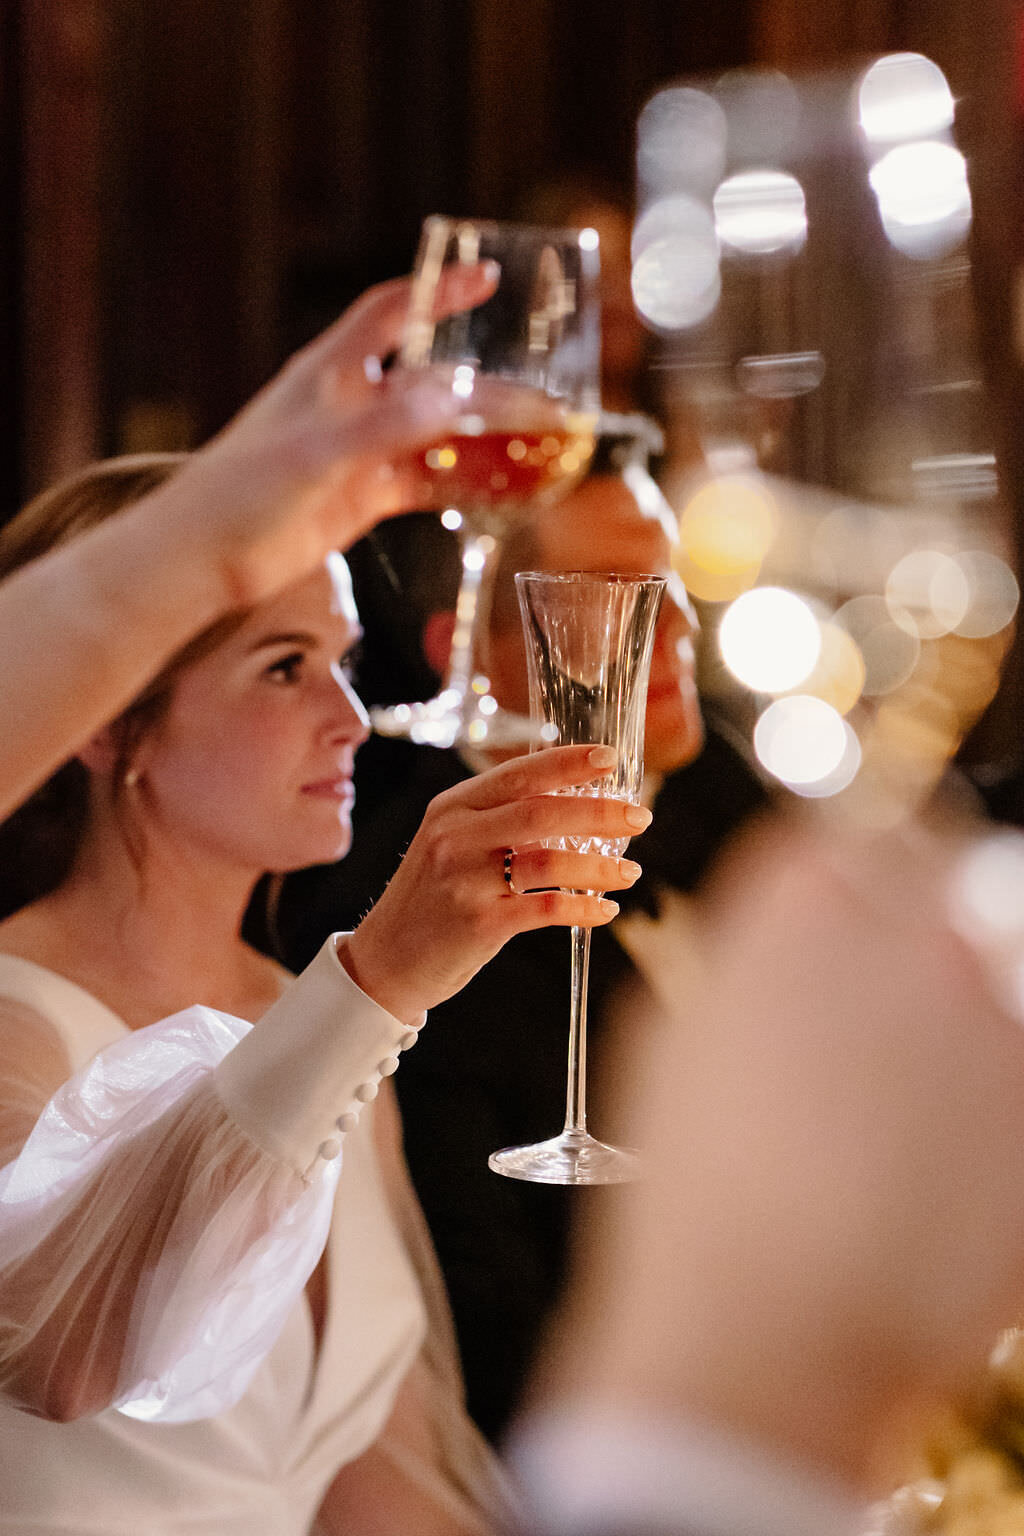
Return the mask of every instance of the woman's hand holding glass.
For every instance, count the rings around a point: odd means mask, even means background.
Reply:
[[[194,508],[200,508],[206,531],[231,604],[257,602],[310,570],[332,548],[347,547],[383,517],[431,503],[431,486],[416,455],[450,425],[459,404],[445,383],[432,375],[382,369],[381,359],[397,350],[407,315],[411,286],[405,278],[372,287],[331,327],[292,358],[282,370],[219,435],[192,457],[159,496],[195,523]],[[438,289],[437,308],[444,315],[479,302],[492,291],[498,275],[493,263],[479,262],[453,272]]]
[[[612,765],[608,748],[583,745],[554,748],[508,761],[442,793],[431,803],[420,829],[385,893],[341,949],[343,963],[361,988],[398,1018],[412,1022],[425,1010],[456,992],[515,934],[551,925],[593,927],[610,921],[617,911],[616,903],[593,893],[630,887],[640,872],[636,863],[603,853],[542,846],[552,839],[623,843],[650,823],[650,812],[621,800],[565,793],[588,784]],[[505,854],[513,849],[511,889],[504,876]]]

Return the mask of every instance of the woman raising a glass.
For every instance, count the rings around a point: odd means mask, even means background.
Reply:
[[[359,630],[341,556],[316,561],[335,534],[340,472],[397,490],[375,471],[373,431],[349,457],[314,460],[310,413],[347,415],[366,398],[352,372],[330,371],[336,399],[322,389],[324,368],[307,356],[204,457],[102,464],[43,497],[4,533],[2,571],[10,574],[66,539],[91,549],[118,508],[183,487],[239,491],[239,519],[255,525],[233,579],[236,602],[188,600],[208,627],[181,649],[172,625],[132,663],[116,637],[110,647],[120,681],[101,680],[79,714],[78,750],[8,822],[1,862],[11,916],[1,925],[0,1100],[0,1441],[5,1471],[0,1506],[4,1531],[288,1533],[414,1529],[421,1535],[495,1530],[503,1520],[504,1485],[465,1419],[428,1248],[404,1176],[388,1082],[433,1003],[458,988],[511,934],[537,925],[605,922],[615,904],[569,893],[628,884],[615,858],[538,848],[530,857],[541,891],[511,896],[502,877],[502,852],[562,836],[613,838],[635,831],[627,806],[550,792],[591,781],[600,765],[586,747],[511,762],[438,799],[385,897],[352,935],[331,942],[297,982],[241,940],[239,919],[261,872],[339,856],[348,844],[352,757],[367,728],[344,667]],[[265,501],[289,494],[305,516],[284,542],[255,496],[285,461]],[[26,751],[20,793],[59,760],[63,725]],[[114,721],[101,725],[100,700],[114,706],[162,660],[163,670]]]

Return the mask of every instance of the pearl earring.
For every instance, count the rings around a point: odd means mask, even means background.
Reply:
[[[126,789],[132,789],[138,784],[140,776],[138,769],[133,767],[127,770],[123,777],[123,784]]]

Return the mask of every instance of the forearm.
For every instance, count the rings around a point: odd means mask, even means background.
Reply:
[[[173,479],[142,502],[10,576],[3,584],[0,606],[0,652],[5,659],[0,685],[0,716],[5,721],[0,754],[0,816],[9,813],[79,745],[122,708],[182,643],[221,612],[229,600],[228,568],[220,566],[213,546],[205,554],[197,551],[194,513],[188,517],[189,490]]]

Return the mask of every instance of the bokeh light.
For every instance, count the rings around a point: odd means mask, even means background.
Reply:
[[[953,633],[928,644],[928,666],[920,666],[915,676],[939,691],[957,715],[961,734],[970,727],[995,695],[999,683],[1001,668],[1010,632],[1004,631],[996,637],[967,638]]]
[[[897,623],[888,604],[881,596],[865,595],[848,600],[835,614],[833,622],[848,632],[859,650],[865,669],[863,692],[871,697],[885,695],[905,683],[913,673],[920,655],[921,642],[911,622]]]
[[[719,649],[726,666],[741,683],[758,693],[781,693],[798,686],[813,670],[819,658],[822,643],[820,626],[807,603],[794,593],[779,587],[760,587],[743,594],[732,603],[723,615],[718,634]]]
[[[763,255],[799,249],[805,241],[807,232],[807,214],[804,193],[798,181],[792,175],[772,169],[743,171],[724,180],[713,195],[715,223],[719,239],[734,250],[755,255]]]
[[[750,588],[757,579],[763,561],[775,537],[776,517],[774,497],[754,476],[723,475],[705,483],[688,499],[679,517],[679,541],[673,551],[673,561],[686,586],[695,596],[708,601],[729,601]]]
[[[841,715],[847,715],[861,698],[866,677],[865,663],[858,646],[848,631],[834,622],[828,621],[820,624],[821,648],[818,660],[811,672],[800,685],[800,692],[816,697],[829,704]]]
[[[753,355],[741,358],[736,365],[737,382],[746,393],[764,399],[781,399],[807,394],[818,388],[825,377],[825,358],[817,350],[787,353]]]
[[[458,397],[468,399],[473,394],[476,370],[471,364],[460,364],[455,367],[452,385],[452,392]]]
[[[730,152],[734,162],[750,164],[767,160],[783,161],[792,157],[798,150],[803,111],[799,92],[787,76],[775,69],[761,67],[732,70],[723,75],[716,85],[715,94],[728,119]]]
[[[934,783],[961,741],[962,725],[959,713],[942,691],[924,682],[915,683],[882,700],[871,723],[871,752],[885,765],[892,779],[901,781],[907,786]]]
[[[935,136],[952,126],[954,119],[954,101],[945,75],[934,62],[917,53],[898,53],[879,58],[864,72],[858,90],[858,111],[861,128],[866,138],[875,145]]]
[[[988,835],[971,844],[958,861],[950,887],[955,919],[961,932],[984,947],[1012,945],[1024,957],[1024,836],[1017,832],[1003,831]]]
[[[950,556],[938,550],[922,549],[909,552],[891,570],[885,588],[886,603],[896,623],[909,628],[922,638],[934,638],[956,629],[966,616],[970,600],[968,580],[960,565]]]
[[[761,715],[754,729],[754,748],[759,761],[775,777],[800,794],[835,794],[853,780],[860,763],[860,747],[856,736],[839,713],[821,699],[799,694],[774,701]]]
[[[944,254],[963,241],[970,227],[972,206],[964,156],[950,144],[928,141],[901,145],[888,151],[872,168],[868,176],[876,196],[884,230],[891,243],[908,256],[925,259]]]
[[[673,87],[654,94],[640,113],[637,128],[637,163],[639,184],[643,192],[657,196],[673,191],[690,191],[708,197],[723,175],[726,159],[727,125],[723,109],[709,94],[691,87]]]
[[[721,293],[718,240],[713,219],[707,207],[697,199],[682,193],[660,199],[644,212],[635,225],[632,242],[632,293],[638,311],[652,326],[665,331],[688,329],[702,322],[714,311]]]
[[[922,501],[939,500],[965,505],[975,502],[989,502],[999,494],[998,472],[994,452],[980,452],[954,452],[930,454],[912,459],[911,468],[915,492]]]
[[[1019,602],[1019,587],[1013,572],[1007,562],[989,551],[979,550],[960,553],[954,557],[967,582],[969,598],[965,613],[955,628],[956,634],[971,639],[983,639],[998,634],[1013,621]]]

